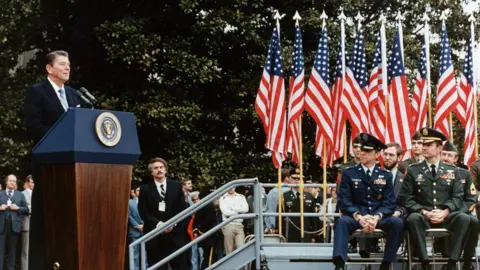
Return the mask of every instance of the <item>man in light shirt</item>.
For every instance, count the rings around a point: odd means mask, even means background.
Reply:
[[[22,229],[21,236],[22,240],[21,263],[21,270],[28,270],[28,264],[29,242],[30,219],[31,207],[31,199],[32,193],[34,186],[34,181],[32,175],[28,175],[25,180],[24,185],[24,191],[22,191],[26,200],[28,209],[28,215],[22,216]]]
[[[267,196],[267,212],[276,212],[278,207],[278,199],[279,195],[278,188],[276,187],[270,190]],[[276,223],[278,217],[274,216],[266,216],[265,219],[265,233],[275,233]],[[281,175],[283,183],[287,184],[291,183],[291,173],[289,169],[285,168],[281,170]],[[290,190],[290,187],[281,187],[281,194]]]
[[[248,204],[244,196],[235,192],[235,188],[231,188],[226,194],[221,197],[219,203],[222,214],[223,221],[232,216],[240,214],[247,213],[249,209]],[[237,248],[244,244],[245,240],[245,236],[243,223],[243,219],[235,219],[223,227],[222,230],[224,237],[224,244],[225,250],[227,255],[232,252]]]

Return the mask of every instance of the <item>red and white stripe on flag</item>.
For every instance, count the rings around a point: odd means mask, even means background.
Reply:
[[[389,90],[388,103],[388,115],[386,141],[389,142],[397,142],[406,150],[403,159],[409,158],[409,154],[411,149],[411,138],[414,132],[411,114],[411,107],[408,95],[408,89],[402,56],[402,51],[398,29],[394,37],[394,41],[388,61],[388,86]]]
[[[414,90],[412,101],[412,110],[413,122],[415,130],[419,130],[427,125],[427,110],[428,88],[427,74],[426,51],[426,47],[423,41],[417,72]]]
[[[328,39],[326,27],[323,27],[316,54],[312,71],[305,95],[305,106],[307,111],[313,118],[317,125],[317,130],[315,144],[315,151],[318,156],[328,159],[326,161],[329,165],[333,164],[333,156],[330,150],[332,148],[333,140],[333,123],[332,102],[330,90],[330,84],[328,58]],[[324,156],[324,149],[327,153],[327,156]]]
[[[343,80],[345,75],[343,71],[343,63],[342,58],[344,57],[342,54],[342,42],[343,41],[339,40],[338,52],[335,67],[334,80],[331,93],[332,95],[332,110],[333,116],[332,120],[333,134],[333,151],[331,151],[333,155],[332,160],[328,161],[330,165],[335,160],[343,157],[345,148],[346,140],[346,117],[341,101],[343,95],[344,89]]]
[[[295,27],[295,35],[294,48],[292,58],[292,63],[290,81],[288,115],[287,146],[288,152],[292,153],[292,160],[299,165],[300,145],[300,138],[301,134],[300,119],[304,109],[304,65],[303,50],[301,30],[298,24]]]
[[[369,82],[370,124],[370,133],[376,137],[381,141],[385,143],[386,112],[385,103],[385,94],[382,88],[383,77],[384,75],[381,66],[381,36],[379,31],[376,43],[376,48],[374,54],[373,64],[373,68],[370,74]]]
[[[281,50],[279,39],[279,35],[277,27],[275,27],[272,36],[267,55],[266,63],[263,72],[255,103],[255,109],[263,124],[266,135],[266,148],[272,151],[272,159],[275,167],[279,168],[282,162],[285,158],[286,148],[285,142],[286,136],[285,88],[283,74]]]
[[[368,82],[368,78],[366,68],[366,58],[365,54],[363,28],[359,27],[357,29],[357,35],[355,42],[354,49],[352,53],[351,61],[346,68],[346,72],[344,90],[343,94],[341,98],[342,105],[352,126],[352,138],[356,136],[359,133],[363,132],[370,133],[369,125]]]
[[[436,109],[434,128],[442,132],[445,136],[450,137],[451,129],[448,119],[449,119],[449,114],[456,109],[458,96],[456,86],[455,78],[452,61],[451,60],[451,51],[445,26],[442,26],[442,37],[440,46],[439,79],[437,88]]]
[[[465,128],[464,159],[464,164],[470,167],[472,163],[476,160],[475,153],[475,136],[477,136],[477,129],[474,117],[474,94],[473,90],[474,78],[473,74],[472,43],[471,38],[466,47],[466,53],[463,68],[460,79],[460,85],[458,92],[457,117]]]

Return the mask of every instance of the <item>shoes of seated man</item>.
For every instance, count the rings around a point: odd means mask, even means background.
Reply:
[[[350,245],[348,249],[348,253],[357,253],[357,247],[355,246]]]
[[[471,262],[465,262],[462,267],[462,270],[474,270],[475,268]]]

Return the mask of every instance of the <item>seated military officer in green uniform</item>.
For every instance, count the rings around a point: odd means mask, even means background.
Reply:
[[[469,171],[459,167],[456,165],[458,160],[458,148],[449,141],[444,144],[441,154],[441,159],[444,163],[457,166],[458,168],[458,174],[464,194],[463,198],[464,204],[460,211],[469,215],[470,221],[468,237],[465,244],[463,256],[464,263],[463,268],[465,270],[475,269],[472,266],[472,259],[475,255],[475,249],[478,241],[479,227],[480,226],[478,218],[472,215],[472,211],[474,210],[478,198],[477,191]],[[455,236],[452,236],[445,245],[445,251],[448,256],[450,252],[450,244],[454,242]]]
[[[422,269],[431,269],[428,260],[426,247],[425,230],[432,228],[445,228],[454,233],[455,237],[454,241],[451,246],[451,251],[446,270],[454,270],[462,251],[465,238],[469,231],[470,217],[461,211],[463,207],[463,191],[458,170],[455,166],[446,164],[440,161],[440,157],[442,146],[442,142],[446,140],[445,135],[435,129],[429,128],[422,128],[421,131],[423,143],[423,155],[425,159],[423,162],[410,165],[399,195],[399,202],[404,205],[410,214],[406,220],[411,239],[417,251],[419,258],[422,262]]]
[[[314,242],[312,233],[319,228],[319,217],[304,217],[304,239],[301,238],[301,230],[300,217],[283,217],[283,234],[287,242]],[[292,187],[291,190],[283,193],[282,212],[287,213],[300,213],[300,196],[299,187]],[[303,194],[304,208],[304,213],[315,213],[315,206],[316,208],[315,200],[312,194],[304,190]],[[299,184],[300,177],[294,177],[296,174],[292,174],[291,184]]]

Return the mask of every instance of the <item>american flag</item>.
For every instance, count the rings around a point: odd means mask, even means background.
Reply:
[[[330,152],[333,142],[333,126],[332,99],[330,91],[330,80],[328,60],[328,39],[326,26],[324,26],[322,30],[316,54],[312,71],[305,96],[306,108],[308,112],[314,119],[317,125],[317,130],[315,144],[316,154],[322,158],[326,158],[330,165],[333,163],[333,156]],[[327,156],[323,156],[324,142],[328,153]]]
[[[343,79],[345,75],[343,71],[342,60],[343,57],[342,52],[342,47],[341,36],[340,38],[336,63],[335,65],[334,82],[332,89],[332,104],[333,118],[332,122],[333,128],[333,140],[333,161],[343,156],[344,152],[345,143],[346,121],[344,110],[341,104],[341,100],[343,95],[344,90],[343,83]]]
[[[285,143],[286,131],[285,89],[283,74],[281,50],[279,39],[279,35],[278,28],[275,26],[269,47],[265,66],[263,72],[255,103],[255,108],[263,124],[266,135],[266,147],[272,151],[272,159],[275,167],[279,168],[285,157],[286,151]]]
[[[457,117],[465,128],[464,160],[464,164],[470,167],[475,160],[475,137],[477,134],[477,130],[474,117],[474,107],[473,78],[472,40],[470,39],[466,47],[466,54],[460,80],[460,87],[458,93]]]
[[[366,60],[364,44],[364,37],[362,27],[357,27],[357,34],[351,59],[346,69],[346,76],[343,95],[341,101],[348,118],[352,127],[352,139],[359,133],[364,132],[369,133],[369,121],[368,88],[368,78],[366,68]]]
[[[301,132],[299,120],[304,108],[304,64],[302,40],[300,27],[298,23],[295,27],[295,37],[292,61],[290,83],[288,113],[288,123],[287,138],[288,152],[292,153],[292,160],[299,165],[299,157],[300,153],[299,144]]]
[[[393,44],[388,61],[388,86],[389,90],[388,101],[388,116],[386,141],[399,143],[404,150],[411,150],[411,138],[414,132],[411,114],[411,107],[408,94],[408,89],[402,56],[402,50],[398,28],[394,38]],[[409,157],[409,151],[404,152],[406,153],[404,159]]]
[[[427,100],[429,93],[428,89],[427,72],[426,52],[425,39],[422,42],[422,48],[419,60],[414,90],[412,102],[412,109],[413,123],[415,130],[419,130],[427,125]]]
[[[381,39],[381,35],[380,31],[379,31],[376,43],[376,48],[374,53],[373,66],[372,70],[370,74],[369,85],[369,92],[370,114],[370,122],[371,134],[377,137],[381,141],[385,143],[385,128],[386,124],[385,105],[385,97],[387,93],[382,88],[383,76],[384,76],[381,64],[382,62]]]
[[[452,131],[448,121],[450,113],[455,110],[457,103],[458,96],[456,88],[455,76],[451,59],[451,51],[445,25],[443,22],[442,31],[442,35],[440,47],[439,75],[439,79],[437,87],[436,110],[434,127],[448,137]]]

